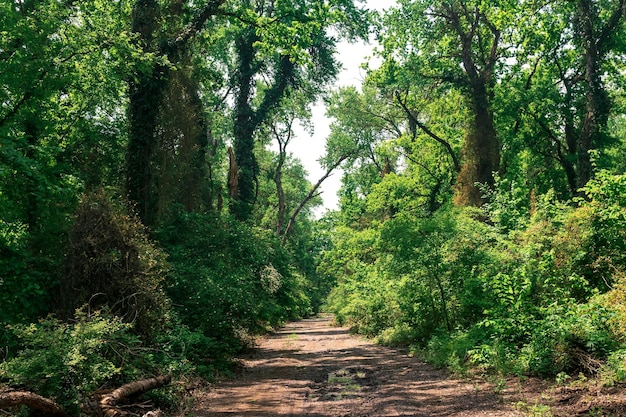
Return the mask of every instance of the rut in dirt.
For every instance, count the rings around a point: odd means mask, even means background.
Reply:
[[[332,317],[325,316],[291,323],[275,334],[262,339],[254,353],[242,359],[243,371],[233,379],[219,383],[197,396],[198,402],[187,414],[200,417],[235,416],[255,416],[259,417],[284,416],[344,417],[394,416],[522,416],[503,395],[484,383],[448,379],[446,373],[410,357],[403,351],[379,346],[350,334],[347,328],[332,327]]]

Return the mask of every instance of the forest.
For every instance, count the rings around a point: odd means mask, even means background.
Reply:
[[[295,319],[329,311],[338,323],[387,345],[403,346],[432,363],[462,374],[469,371],[568,380],[593,376],[608,385],[626,381],[626,0],[402,0],[380,13],[357,0],[0,0],[0,394],[10,389],[31,392],[52,400],[69,415],[89,414],[84,403],[99,389],[165,376],[174,382],[149,393],[152,402],[169,411],[182,406],[188,385],[230,372],[234,356],[254,346],[254,337]],[[312,180],[294,154],[296,126],[315,129],[311,106],[323,101],[332,127],[319,162],[326,174]],[[339,42],[375,41],[378,65],[363,64],[366,77],[361,87],[334,87],[342,65],[336,53]],[[320,185],[332,174],[342,175],[339,208],[316,217],[314,210],[321,206]]]

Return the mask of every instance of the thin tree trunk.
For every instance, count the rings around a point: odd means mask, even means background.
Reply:
[[[302,200],[293,212],[289,219],[288,224],[283,234],[282,239],[282,244],[285,245],[288,237],[295,223],[296,218],[301,211],[310,200],[317,195],[317,191],[321,185],[332,173],[341,163],[350,156],[346,154],[339,158],[332,166],[328,168],[326,172],[317,182],[310,190],[306,197]]]
[[[282,181],[282,168],[284,164],[286,156],[284,147],[279,141],[279,159],[275,171],[274,179],[277,191],[278,205],[277,219],[276,232],[277,236],[282,236],[283,232],[286,212],[286,205],[284,191]]]

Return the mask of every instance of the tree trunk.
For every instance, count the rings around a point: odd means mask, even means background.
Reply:
[[[462,164],[456,186],[455,204],[480,207],[485,203],[478,184],[493,185],[494,181],[493,173],[500,169],[500,147],[497,137],[491,104],[493,97],[493,72],[499,56],[500,32],[477,7],[472,11],[459,7],[459,3],[455,3],[446,9],[451,23],[461,42],[461,59],[467,80],[466,88],[470,95],[469,99],[473,116],[472,124],[468,133],[462,153]],[[490,46],[483,45],[478,33],[481,25],[489,29],[492,36]],[[460,13],[464,14],[467,21],[471,23],[469,29],[461,23]],[[478,44],[473,43],[478,39]]]
[[[153,186],[151,163],[155,149],[155,136],[159,111],[159,107],[166,85],[166,68],[156,63],[149,73],[138,74],[137,78],[129,83],[129,141],[127,149],[126,190],[129,201],[134,204],[137,212],[141,220],[148,225],[152,224],[155,219],[157,200]],[[158,27],[159,11],[159,6],[156,0],[137,0],[134,6],[132,28],[134,33],[138,34],[142,46],[150,51]]]
[[[578,170],[577,181],[577,188],[584,187],[591,178],[592,174],[592,164],[589,152],[601,144],[601,134],[607,123],[610,109],[609,99],[603,87],[601,79],[599,44],[603,39],[596,39],[593,18],[596,17],[589,0],[582,0],[578,2],[579,28],[584,50],[585,75],[584,79],[586,91],[585,96],[585,113],[577,145],[577,166]]]
[[[471,206],[480,207],[485,203],[478,184],[493,185],[494,181],[493,173],[499,171],[500,159],[500,145],[498,141],[494,124],[493,113],[490,108],[490,102],[485,81],[480,78],[473,82],[472,97],[472,104],[473,116],[472,125],[466,140],[462,154],[463,162],[456,186],[455,204],[463,206]]]
[[[278,237],[282,236],[284,227],[286,212],[286,205],[284,191],[282,181],[282,168],[284,164],[286,156],[285,146],[280,142],[280,139],[278,139],[279,145],[279,159],[275,171],[274,179],[276,187],[278,202],[277,222],[276,229],[276,233]]]
[[[235,105],[235,117],[233,130],[234,142],[234,154],[238,169],[237,176],[237,193],[231,193],[232,200],[230,208],[231,212],[237,219],[242,221],[248,219],[251,214],[256,195],[255,187],[258,169],[257,163],[254,153],[254,133],[257,125],[255,113],[250,104],[252,93],[255,72],[253,65],[255,53],[254,44],[256,38],[255,31],[251,30],[236,41],[236,46],[239,57],[237,84],[238,90]]]
[[[623,17],[626,12],[626,1],[620,0],[615,7],[604,25],[599,25],[594,20],[600,20],[599,12],[590,0],[579,0],[577,4],[576,19],[577,34],[582,44],[584,55],[585,112],[577,144],[577,184],[578,190],[586,185],[591,178],[593,170],[590,151],[601,148],[605,146],[606,132],[611,106],[611,100],[604,87],[602,80],[602,63],[606,55],[610,50],[612,41],[616,35],[614,31],[623,24]]]
[[[128,414],[117,408],[117,405],[123,400],[131,396],[142,394],[151,390],[167,384],[171,381],[171,376],[160,376],[152,378],[131,382],[122,386],[110,393],[103,396],[99,403],[105,417],[120,417]]]
[[[254,152],[254,136],[258,127],[267,121],[271,113],[282,100],[295,75],[295,65],[291,60],[290,56],[284,55],[279,58],[272,81],[268,88],[264,90],[262,100],[255,110],[252,106],[253,92],[255,88],[255,77],[260,69],[260,64],[256,59],[255,43],[258,37],[252,28],[239,38],[236,43],[237,52],[239,57],[237,81],[238,93],[235,100],[234,141],[235,155],[238,168],[238,191],[235,199],[231,201],[230,211],[239,221],[244,221],[249,218],[256,200],[258,165]]]
[[[322,184],[343,161],[347,159],[351,155],[344,154],[331,166],[327,170],[326,172],[309,191],[309,192],[296,208],[291,215],[288,222],[287,226],[284,231],[282,238],[282,244],[285,245],[288,237],[291,231],[295,224],[295,221],[298,215],[308,202],[317,195],[317,191]]]

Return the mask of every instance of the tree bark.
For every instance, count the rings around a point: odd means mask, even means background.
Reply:
[[[494,185],[493,173],[499,171],[500,159],[500,146],[497,137],[493,119],[493,114],[490,108],[490,101],[487,94],[487,87],[483,80],[479,78],[473,82],[472,98],[473,121],[463,149],[463,162],[456,186],[457,191],[455,202],[459,205],[466,205],[479,207],[483,205],[485,201],[477,184]]]

